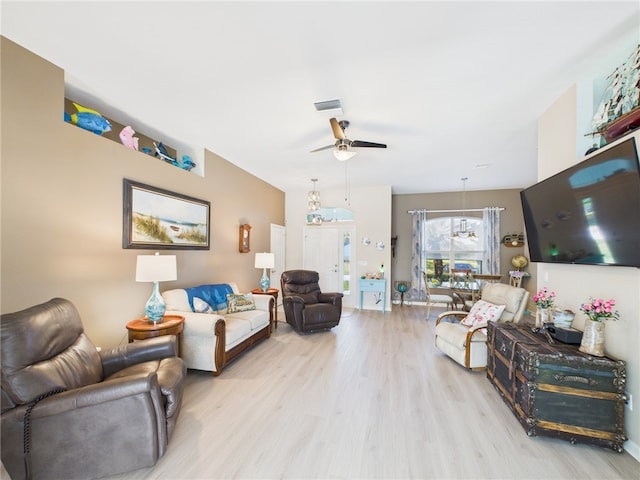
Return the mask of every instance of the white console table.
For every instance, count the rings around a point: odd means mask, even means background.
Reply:
[[[381,294],[382,302],[382,311],[384,315],[386,308],[386,279],[360,279],[359,284],[360,291],[359,308],[361,312],[363,305],[363,292],[378,292]]]

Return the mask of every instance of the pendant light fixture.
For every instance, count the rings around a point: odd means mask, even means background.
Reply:
[[[462,177],[461,179],[463,183],[462,206],[462,217],[460,220],[459,229],[453,232],[453,238],[476,238],[475,232],[469,228],[467,224],[466,213],[466,182],[468,179],[468,177]]]
[[[308,208],[310,223],[315,224],[322,224],[322,218],[319,212],[321,205],[320,196],[320,192],[316,190],[316,182],[319,180],[316,178],[312,178],[313,186],[312,190],[308,194]]]

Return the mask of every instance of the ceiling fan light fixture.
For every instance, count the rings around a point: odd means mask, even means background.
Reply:
[[[340,161],[346,161],[350,159],[354,156],[355,156],[357,152],[349,151],[347,149],[347,145],[338,145],[336,149],[333,152],[336,159]]]

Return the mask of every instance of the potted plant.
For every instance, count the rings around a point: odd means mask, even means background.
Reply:
[[[535,328],[542,328],[546,322],[547,323],[551,321],[550,314],[550,310],[553,306],[556,295],[554,291],[550,291],[547,287],[543,287],[533,297],[533,301],[537,307]]]
[[[582,340],[579,349],[581,352],[590,354],[596,356],[604,356],[604,334],[605,322],[608,320],[619,320],[619,312],[614,309],[616,303],[614,299],[607,300],[590,298],[590,301],[581,305],[580,310],[586,315],[587,319],[585,323]]]

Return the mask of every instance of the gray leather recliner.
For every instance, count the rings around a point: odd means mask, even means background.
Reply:
[[[281,286],[283,298],[283,304],[286,320],[298,333],[303,333],[330,329],[338,325],[341,315],[343,294],[338,292],[321,292],[318,272],[307,270],[291,270],[281,273]]]
[[[133,343],[108,351],[98,352],[83,330],[79,313],[72,303],[65,299],[56,298],[18,312],[2,315],[0,328],[1,342],[1,417],[2,462],[13,480],[24,478],[97,478],[151,466],[164,454],[180,411],[186,372],[183,362],[177,355],[177,342],[175,336],[164,336]]]

